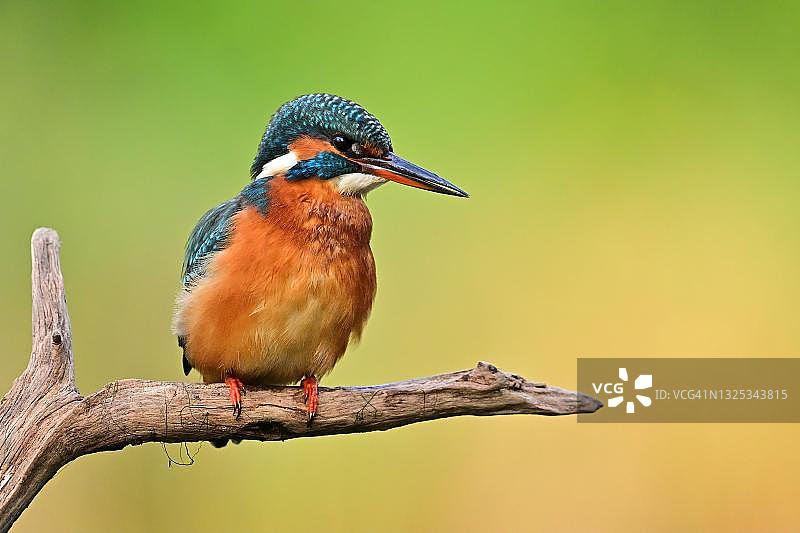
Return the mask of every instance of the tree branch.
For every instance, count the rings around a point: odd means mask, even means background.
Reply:
[[[226,386],[164,382],[131,379],[116,381],[90,396],[82,397],[75,387],[70,325],[59,259],[60,244],[55,230],[37,229],[32,238],[33,348],[29,364],[0,404],[0,531],[7,531],[48,480],[63,466],[80,456],[150,442],[191,442],[222,438],[271,441],[305,437],[384,430],[422,421],[462,415],[496,415],[519,414],[558,415],[595,412],[602,404],[587,395],[529,381],[484,362],[469,370],[377,386],[320,388],[320,409],[312,425],[308,427],[302,391],[299,387],[247,388],[241,418],[233,417]]]

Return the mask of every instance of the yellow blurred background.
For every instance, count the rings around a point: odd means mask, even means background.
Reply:
[[[552,384],[575,387],[576,357],[800,357],[800,209],[800,38],[800,6],[794,2],[403,2],[184,3],[30,2],[0,1],[0,222],[3,252],[0,256],[0,384],[5,391],[26,365],[30,347],[29,236],[36,226],[51,225],[61,234],[79,388],[86,394],[119,377],[182,380],[179,352],[168,329],[185,238],[203,211],[239,192],[268,116],[283,102],[299,94],[326,90],[356,100],[383,121],[398,153],[441,174],[472,193],[466,202],[389,184],[370,195],[379,283],[378,297],[363,339],[324,381],[326,385],[372,384],[470,367],[480,360]],[[577,424],[575,418],[515,417],[449,419],[378,433],[201,449],[192,467],[171,467],[158,443],[82,458],[60,471],[17,522],[17,532],[252,531],[594,531],[795,531],[799,530],[797,424]]]

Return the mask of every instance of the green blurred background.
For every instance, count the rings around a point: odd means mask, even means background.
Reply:
[[[29,348],[29,237],[35,226],[53,226],[63,238],[63,263],[73,324],[78,386],[86,394],[119,377],[183,380],[169,323],[185,238],[201,213],[240,190],[266,120],[279,104],[299,94],[325,90],[357,100],[383,120],[400,154],[437,171],[473,194],[466,202],[389,184],[370,195],[379,282],[378,297],[362,343],[342,360],[325,385],[371,384],[465,368],[483,359],[531,378],[573,387],[577,356],[799,356],[800,289],[800,107],[800,9],[796,2],[582,2],[488,3],[378,2],[206,3],[16,2],[0,1],[0,220],[3,252],[0,256],[0,382],[4,391],[26,365]],[[15,531],[35,531],[548,531],[795,531],[799,522],[797,425],[579,425],[574,418],[517,417],[450,419],[380,433],[201,449],[192,467],[170,467],[160,444],[82,458],[63,469],[23,514]]]

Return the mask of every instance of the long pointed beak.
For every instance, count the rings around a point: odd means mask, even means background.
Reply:
[[[439,193],[461,197],[469,197],[468,193],[446,180],[433,173],[406,160],[390,152],[386,158],[362,158],[357,161],[362,167],[364,172],[406,185]]]

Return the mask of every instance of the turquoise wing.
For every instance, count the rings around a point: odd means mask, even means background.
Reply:
[[[232,218],[242,207],[240,199],[236,198],[219,205],[205,213],[198,222],[188,239],[183,266],[182,282],[185,288],[191,288],[203,277],[208,260],[214,254],[224,249],[227,245],[231,234]]]

